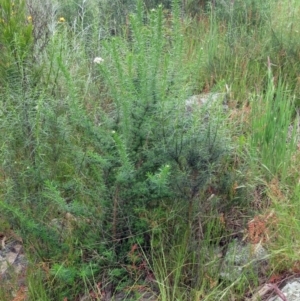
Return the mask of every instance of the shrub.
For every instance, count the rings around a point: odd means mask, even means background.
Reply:
[[[187,113],[185,99],[193,92],[201,63],[202,51],[194,55],[194,60],[190,62],[185,58],[190,48],[186,45],[179,1],[173,1],[172,14],[166,14],[161,5],[147,13],[139,0],[135,13],[128,16],[128,25],[121,36],[108,36],[100,45],[87,47],[89,40],[96,33],[86,34],[90,30],[83,18],[81,30],[66,18],[66,22],[58,23],[55,31],[31,30],[32,47],[36,50],[34,59],[26,61],[18,60],[18,68],[25,77],[18,78],[6,77],[10,81],[0,95],[3,106],[3,114],[1,118],[1,157],[5,178],[1,186],[3,199],[0,203],[2,211],[9,223],[25,237],[32,256],[50,264],[45,273],[55,287],[46,287],[50,299],[74,298],[82,288],[77,284],[88,280],[97,282],[103,276],[115,285],[119,282],[123,285],[131,283],[127,271],[140,260],[127,254],[137,244],[147,256],[150,248],[151,225],[157,221],[146,215],[167,208],[182,208],[182,225],[192,227],[196,222],[210,229],[209,221],[224,203],[232,201],[229,192],[233,184],[234,173],[226,169],[230,163],[230,144],[224,124],[224,114],[218,103],[213,109],[195,108],[194,113]],[[99,87],[94,112],[85,102],[90,92],[90,86]],[[91,67],[91,53],[98,52],[103,59]],[[31,2],[32,15],[43,15],[37,3]],[[213,244],[218,242],[220,231],[211,232]],[[187,244],[183,247],[189,250],[193,235],[187,235]],[[90,6],[86,16],[92,17],[93,11]],[[31,24],[43,27],[43,23],[34,23],[36,16]],[[218,196],[210,198],[213,193]]]

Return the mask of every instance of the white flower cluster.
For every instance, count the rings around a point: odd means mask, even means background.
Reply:
[[[100,64],[104,62],[104,59],[100,57],[94,57],[96,58],[92,61],[96,64]]]

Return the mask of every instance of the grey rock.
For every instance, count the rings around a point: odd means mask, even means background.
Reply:
[[[227,93],[208,93],[204,94],[194,95],[185,100],[185,108],[187,113],[191,113],[200,108],[205,109],[210,109],[214,107],[214,105],[221,105],[224,111],[228,110],[227,99]]]
[[[23,248],[20,242],[14,240],[8,242],[4,244],[2,249],[0,252],[0,279],[4,281],[7,280],[11,279],[12,275],[21,275],[25,270],[28,264],[24,254],[23,255],[22,248]]]
[[[291,301],[296,301],[300,300],[300,278],[295,278],[297,279],[293,279],[287,282],[283,288],[281,290],[282,294],[286,297],[286,300]],[[282,301],[282,299],[278,296],[274,296],[276,297],[272,297],[267,301]]]
[[[223,260],[221,271],[220,275],[222,279],[230,281],[234,281],[239,278],[243,274],[248,275],[252,273],[258,274],[259,270],[261,264],[265,264],[267,262],[268,254],[265,248],[260,244],[249,244],[251,243],[244,244],[238,240],[234,240],[229,246]]]

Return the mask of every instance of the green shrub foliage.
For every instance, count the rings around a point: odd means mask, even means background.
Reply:
[[[13,77],[8,71],[1,78],[1,150],[2,169],[6,179],[0,184],[3,197],[0,204],[3,213],[13,228],[18,229],[32,251],[30,255],[52,264],[49,276],[57,286],[57,291],[49,290],[49,295],[56,299],[70,298],[80,292],[79,280],[96,279],[108,269],[107,274],[114,283],[123,282],[127,266],[137,262],[127,254],[134,244],[141,246],[146,254],[150,247],[151,221],[148,214],[167,204],[182,209],[182,216],[187,225],[192,225],[195,214],[215,212],[226,198],[225,194],[212,202],[207,201],[213,190],[217,189],[229,174],[224,163],[230,154],[230,144],[223,126],[223,113],[219,110],[201,110],[196,107],[194,112],[187,112],[185,100],[192,92],[201,59],[201,52],[190,65],[184,59],[189,47],[184,42],[181,20],[181,9],[179,1],[172,1],[172,13],[166,12],[162,5],[149,11],[145,10],[142,1],[138,1],[135,13],[128,16],[128,24],[120,36],[110,36],[94,49],[86,44],[91,35],[86,35],[84,18],[82,22],[82,49],[76,42],[78,31],[67,18],[57,23],[54,30],[41,37],[36,27],[33,32],[34,20],[27,19],[26,12],[22,12],[22,18],[11,17],[12,3],[7,0],[0,0],[6,14],[5,25],[1,23],[0,40],[8,57],[4,63],[12,64],[16,69]],[[94,112],[85,103],[89,95],[89,85],[99,88]],[[99,51],[104,62],[90,66],[90,54]],[[29,7],[36,14],[40,13],[40,7]],[[15,1],[23,10],[24,2]],[[36,54],[29,57],[30,49]]]

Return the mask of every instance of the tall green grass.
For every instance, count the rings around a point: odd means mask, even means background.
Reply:
[[[287,88],[280,78],[276,84],[272,75],[271,66],[269,61],[268,82],[266,91],[264,95],[254,98],[251,105],[252,109],[252,122],[251,143],[250,147],[254,149],[253,157],[259,160],[254,164],[259,164],[264,171],[268,180],[278,176],[283,183],[287,176],[288,171],[292,161],[292,157],[296,149],[296,127],[292,124],[297,124],[297,120],[293,123],[293,118],[295,118],[295,107],[293,97],[288,92]]]

